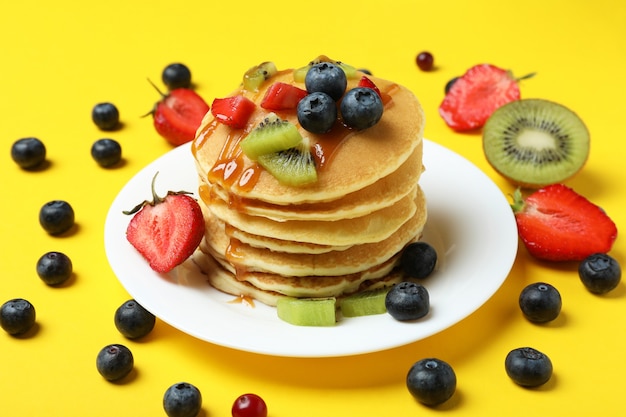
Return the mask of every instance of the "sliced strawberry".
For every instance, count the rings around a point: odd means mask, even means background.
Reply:
[[[195,251],[204,235],[204,221],[200,206],[187,192],[168,192],[164,198],[155,194],[154,185],[155,174],[152,184],[153,200],[143,202],[131,210],[123,213],[135,215],[128,224],[126,235],[127,239],[146,260],[154,271],[162,273],[168,272],[186,260]]]
[[[297,106],[299,101],[307,95],[307,91],[290,84],[279,82],[275,82],[267,90],[261,103],[261,107],[270,110],[282,110],[295,109]]]
[[[372,80],[365,76],[363,76],[360,80],[357,87],[361,87],[370,88],[377,92],[378,96],[382,98],[381,92],[374,82]]]
[[[190,141],[194,139],[196,131],[200,125],[203,118],[209,110],[209,106],[197,93],[190,89],[180,88],[171,91],[158,102],[152,114],[154,126],[157,132],[170,143],[177,146]]]
[[[457,131],[467,131],[481,128],[487,120],[496,109],[509,102],[520,99],[520,91],[517,79],[508,71],[489,64],[481,64],[471,68],[462,76],[457,79],[446,95],[439,108],[439,113],[449,127]]]
[[[241,95],[238,95],[229,97],[214,99],[211,107],[211,111],[215,118],[222,123],[237,129],[245,127],[256,106],[254,102],[247,98]]]
[[[534,192],[523,201],[519,189],[515,195],[513,207],[515,214],[519,235],[527,249],[532,255],[540,259],[555,261],[579,261],[594,253],[607,253],[611,248],[617,236],[617,229],[615,224],[606,214],[603,210],[573,190],[561,184],[556,184],[544,187]]]

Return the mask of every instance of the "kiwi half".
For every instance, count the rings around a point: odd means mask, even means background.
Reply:
[[[523,187],[537,188],[550,184],[562,182],[576,174],[584,166],[589,154],[590,139],[587,127],[577,114],[561,104],[542,99],[523,99],[508,103],[495,111],[484,125],[483,132],[483,149],[487,160],[492,167],[503,176],[512,182]]]

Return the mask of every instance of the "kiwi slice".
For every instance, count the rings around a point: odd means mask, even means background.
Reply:
[[[583,166],[588,158],[590,142],[588,129],[578,115],[563,105],[543,99],[524,99],[511,102],[499,108],[490,116],[483,129],[483,149],[487,160],[495,170],[510,181],[523,187],[538,188],[545,185],[562,182],[577,173]]]
[[[386,312],[385,297],[390,288],[378,288],[376,289],[367,290],[352,294],[341,300],[340,305],[341,314],[345,317],[353,317],[369,315],[382,314]]]
[[[357,69],[354,67],[340,61],[335,61],[324,55],[320,55],[309,63],[308,65],[295,69],[293,73],[294,81],[299,82],[304,82],[307,73],[309,69],[313,66],[318,64],[322,62],[329,62],[334,64],[338,66],[343,70],[345,74],[347,79],[353,79],[357,77]]]
[[[279,318],[291,324],[302,326],[334,326],[336,322],[336,302],[335,298],[322,298],[318,299],[304,298],[283,297],[278,299],[277,304],[277,313]]]
[[[300,186],[313,183],[317,181],[317,173],[315,163],[310,148],[310,142],[308,137],[304,137],[297,146],[284,150],[273,153],[260,155],[257,160],[259,164],[277,179],[282,184],[293,186]]]
[[[291,148],[297,145],[302,141],[302,137],[297,127],[292,123],[286,120],[280,119],[275,113],[269,113],[258,126],[254,129],[241,141],[240,145],[246,156],[253,160],[257,160],[260,155],[274,153]]]
[[[256,92],[263,83],[277,73],[277,69],[276,65],[272,62],[267,61],[260,64],[251,68],[244,73],[243,82],[243,86],[246,91]]]

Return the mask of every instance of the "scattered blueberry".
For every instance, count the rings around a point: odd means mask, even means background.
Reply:
[[[419,361],[411,367],[407,375],[406,382],[407,387],[412,396],[420,402],[426,405],[435,406],[443,403],[452,397],[456,389],[456,376],[454,371],[449,364],[439,359],[433,358],[427,358]]]
[[[72,274],[73,268],[72,262],[66,254],[59,252],[48,252],[39,258],[36,267],[37,274],[47,285],[58,285],[63,283],[69,279]]]
[[[537,323],[544,323],[554,320],[560,313],[562,305],[562,300],[560,294],[556,288],[549,284],[540,282],[527,285],[520,294],[519,299],[519,305],[523,314],[529,321]]]
[[[379,95],[372,88],[357,87],[347,91],[341,102],[340,107],[341,116],[345,124],[350,127],[359,130],[365,129],[375,125],[381,119],[383,112],[383,104]]]
[[[44,144],[37,138],[29,137],[27,138],[22,138],[13,143],[11,150],[11,156],[14,162],[24,169],[32,169],[37,167],[46,159],[46,149]]]
[[[334,124],[337,118],[337,107],[335,102],[328,94],[321,92],[314,92],[301,99],[297,107],[297,113],[298,121],[304,129],[312,133],[321,134],[328,132]]]
[[[591,292],[595,294],[604,294],[614,289],[619,283],[621,279],[621,268],[617,260],[609,255],[601,253],[597,253],[589,256],[580,263],[578,271],[581,280],[586,288]]]
[[[123,378],[129,374],[133,368],[134,364],[134,359],[131,351],[126,346],[119,344],[110,344],[101,349],[97,356],[96,365],[98,371],[107,381],[115,381]]]
[[[404,273],[408,277],[420,279],[428,277],[433,271],[437,262],[437,252],[429,243],[419,241],[421,242],[413,242],[406,246],[402,253],[400,263]]]
[[[92,120],[96,126],[102,130],[108,131],[117,129],[119,126],[119,120],[120,116],[117,108],[114,104],[107,102],[103,102],[95,105],[92,110]]]
[[[311,67],[308,71],[305,77],[305,84],[306,88],[309,93],[318,92],[322,92],[327,94],[335,101],[339,100],[343,95],[347,86],[347,79],[344,71],[338,66],[328,62],[322,62]]]
[[[446,84],[444,88],[444,91],[446,95],[450,90],[452,87],[460,77],[457,76],[449,80]]]
[[[31,329],[35,323],[36,319],[36,314],[34,306],[27,300],[20,298],[16,298],[5,302],[0,308],[0,324],[3,330],[12,335],[19,335],[24,333]]]
[[[191,84],[191,72],[189,68],[185,65],[181,63],[172,63],[165,67],[162,73],[162,80],[163,82],[169,90],[180,88],[190,88]]]
[[[193,417],[197,416],[201,408],[202,402],[202,397],[198,388],[191,384],[186,382],[179,382],[169,387],[166,391],[163,398],[163,407],[168,417]]]
[[[419,53],[416,58],[416,63],[419,68],[423,71],[430,71],[433,69],[434,65],[434,58],[432,54],[429,52],[426,51]]]
[[[418,319],[428,314],[430,308],[429,293],[425,287],[416,283],[406,281],[397,284],[392,287],[387,294],[385,300],[385,305],[389,314],[394,318],[401,321],[412,320]]]
[[[115,140],[107,138],[103,138],[94,142],[91,149],[91,154],[94,160],[102,167],[109,167],[115,165],[121,160],[122,150],[121,145]]]
[[[505,360],[505,369],[509,377],[517,384],[526,387],[537,387],[547,382],[551,377],[553,370],[552,364],[548,356],[538,350],[528,347],[524,347],[515,349],[509,352]]]
[[[73,209],[69,203],[61,200],[53,200],[43,205],[39,213],[39,221],[41,225],[49,234],[54,235],[62,234],[70,229],[74,225],[75,215]]]
[[[116,327],[121,334],[130,339],[134,339],[142,337],[150,333],[154,328],[156,319],[155,316],[134,300],[128,300],[117,309],[114,316],[114,322]]]

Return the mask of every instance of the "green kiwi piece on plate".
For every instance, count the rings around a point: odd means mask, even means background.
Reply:
[[[344,317],[354,317],[381,314],[386,313],[387,310],[385,304],[386,295],[390,288],[379,288],[375,289],[367,290],[352,294],[342,299],[339,304],[341,312]]]
[[[590,137],[587,127],[577,114],[561,104],[542,99],[522,99],[505,104],[494,112],[485,124],[483,130],[483,150],[490,165],[500,174],[515,184],[528,188],[539,188],[549,184],[560,183],[572,177],[582,169],[589,155]]]
[[[334,326],[336,322],[336,299],[332,297],[328,298],[313,299],[311,298],[302,299],[290,297],[280,297],[277,302],[277,314],[280,319],[294,325],[305,326]]]
[[[303,137],[299,144],[291,148],[267,154],[260,155],[257,160],[260,165],[264,168],[282,184],[292,186],[301,186],[313,183],[317,181],[317,172],[315,162],[310,147],[310,142],[308,137]]]

